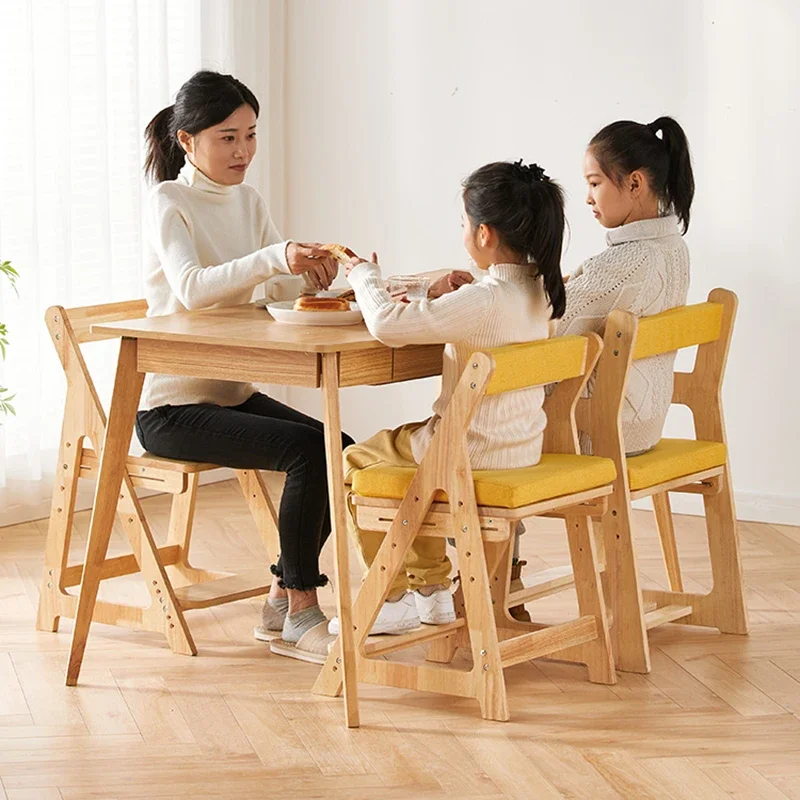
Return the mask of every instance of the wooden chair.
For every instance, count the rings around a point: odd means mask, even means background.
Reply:
[[[721,400],[722,384],[738,301],[734,293],[716,288],[705,303],[675,309],[639,320],[627,312],[615,311],[609,316],[592,399],[578,403],[578,427],[591,433],[594,454],[613,459],[617,469],[614,493],[609,500],[610,513],[603,520],[606,562],[605,591],[612,614],[611,636],[618,670],[648,673],[650,666],[647,630],[669,621],[711,627],[726,633],[748,633],[738,535]],[[693,415],[696,439],[662,439],[654,449],[642,455],[626,459],[620,419],[631,362],[699,344],[692,373],[675,373],[672,403],[688,405]],[[713,581],[713,589],[706,594],[684,593],[669,499],[670,492],[699,494],[703,496]],[[651,496],[670,586],[670,591],[640,590],[631,517],[631,501]]]
[[[509,711],[503,669],[543,655],[587,664],[590,681],[613,685],[615,677],[591,524],[591,515],[600,515],[616,474],[610,459],[579,455],[574,414],[575,404],[597,360],[602,343],[595,334],[513,346],[474,355],[460,380],[419,468],[376,465],[354,474],[352,499],[360,528],[387,533],[355,603],[353,619],[358,679],[366,682],[478,698],[484,719],[509,720]],[[513,620],[506,607],[516,525],[519,519],[564,510],[578,596],[579,618],[550,627]],[[537,466],[524,469],[471,471],[465,433],[479,401],[486,396],[559,381],[548,427],[546,453]],[[455,594],[457,620],[449,625],[427,626],[403,635],[366,638],[416,536],[455,537],[460,578]],[[341,689],[338,641],[314,687],[317,693],[336,695]],[[416,665],[385,660],[384,655],[425,642],[431,643],[426,660],[440,663]],[[472,668],[466,671],[449,666],[459,645],[472,649]]]
[[[185,619],[185,612],[267,593],[270,581],[268,565],[237,575],[192,567],[188,559],[196,494],[200,473],[217,467],[212,464],[177,461],[146,454],[142,457],[130,457],[118,502],[119,519],[132,548],[132,554],[107,559],[103,565],[102,579],[141,572],[150,596],[150,607],[98,601],[92,621],[164,633],[173,652],[192,655],[198,653]],[[145,300],[70,309],[54,306],[46,312],[46,323],[68,381],[62,431],[45,555],[44,573],[37,616],[37,629],[57,632],[60,616],[74,618],[78,599],[66,590],[81,583],[83,565],[67,565],[78,479],[95,477],[99,468],[96,452],[104,438],[106,417],[80,348],[82,344],[104,338],[91,332],[92,324],[144,317],[148,308]],[[236,474],[271,561],[278,557],[279,543],[276,516],[260,473],[254,470],[236,470]],[[173,494],[166,546],[157,546],[134,490],[136,486]],[[93,447],[85,446],[87,438]]]

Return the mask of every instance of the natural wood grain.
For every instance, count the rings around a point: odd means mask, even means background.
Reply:
[[[202,659],[182,659],[172,654],[160,636],[139,630],[98,626],[91,639],[91,654],[76,690],[62,686],[70,633],[54,634],[33,631],[35,607],[25,595],[37,586],[47,525],[22,525],[0,531],[0,681],[8,688],[9,662],[19,683],[12,693],[0,692],[0,777],[8,797],[90,800],[189,800],[206,796],[248,800],[273,795],[280,779],[282,797],[339,800],[386,798],[495,798],[536,796],[525,788],[534,785],[541,794],[587,800],[626,800],[658,791],[657,798],[783,800],[797,797],[800,786],[800,722],[796,713],[800,675],[800,641],[796,635],[798,595],[789,585],[800,587],[800,529],[747,523],[740,526],[745,573],[758,576],[761,561],[773,559],[767,577],[754,581],[761,607],[772,612],[754,619],[751,637],[723,635],[712,629],[667,625],[649,631],[653,669],[649,675],[622,675],[614,688],[590,684],[572,664],[527,661],[505,671],[511,721],[502,726],[476,719],[474,702],[464,698],[366,685],[360,686],[361,729],[346,732],[342,723],[340,701],[308,695],[319,668],[275,656],[251,638],[260,605],[253,600],[192,613],[193,630]],[[216,552],[218,569],[239,572],[264,547],[240,495],[237,481],[208,485],[199,493],[192,546],[200,558]],[[520,552],[538,571],[570,563],[562,521],[528,520]],[[700,518],[674,517],[687,589],[710,584],[711,572],[699,540],[703,530]],[[663,580],[660,544],[651,512],[632,512],[645,587]],[[154,529],[167,530],[173,498],[161,494],[141,501]],[[575,594],[566,591],[540,600],[550,621],[574,616]],[[90,512],[75,513],[75,552],[84,545]],[[420,652],[388,654],[386,663],[425,663]],[[111,538],[110,557],[122,556],[125,540],[120,529]],[[280,496],[280,478],[265,475],[273,503]],[[117,578],[122,595],[137,587],[135,575]],[[320,591],[327,612],[334,613],[332,592]],[[324,550],[322,570],[332,569],[332,546]],[[360,583],[360,569],[352,562],[352,586]],[[453,664],[469,665],[461,649]],[[706,662],[715,655],[719,662],[713,670]]]

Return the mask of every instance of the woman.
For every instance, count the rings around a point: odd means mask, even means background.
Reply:
[[[284,241],[273,224],[262,196],[242,182],[256,151],[256,125],[260,104],[249,89],[232,76],[205,71],[196,73],[178,92],[175,104],[159,112],[146,128],[146,175],[157,184],[149,195],[147,210],[151,250],[146,268],[148,315],[155,316],[190,310],[237,305],[251,301],[254,287],[276,276],[300,275],[313,288],[327,288],[336,275],[337,263],[318,245]],[[258,392],[252,384],[154,374],[147,377],[136,427],[138,438],[147,450],[162,457],[214,463],[231,468],[281,471],[287,474],[279,515],[281,558],[272,568],[273,581],[255,637],[265,640],[280,636],[293,647],[283,648],[296,657],[323,663],[327,652],[327,621],[318,604],[316,590],[328,581],[319,571],[318,555],[330,531],[323,424]],[[343,434],[343,448],[354,442]]]

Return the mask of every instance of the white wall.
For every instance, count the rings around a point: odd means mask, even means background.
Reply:
[[[741,516],[800,523],[800,472],[792,461],[800,436],[793,400],[799,395],[795,341],[800,332],[792,307],[800,300],[791,231],[800,209],[795,190],[800,166],[788,139],[798,127],[800,58],[793,45],[800,34],[800,7],[792,0],[749,2],[742,0],[676,0],[668,4],[621,0],[602,5],[584,0],[561,3],[506,0],[383,0],[292,0],[287,9],[285,139],[286,228],[294,238],[340,240],[365,253],[376,248],[386,272],[464,266],[458,221],[460,181],[475,167],[495,159],[520,158],[542,164],[568,191],[571,241],[564,260],[565,272],[604,246],[603,232],[584,207],[581,161],[585,143],[600,126],[619,117],[647,121],[666,113],[683,121],[693,147],[698,191],[689,243],[693,260],[692,300],[702,299],[713,286],[724,285],[738,291],[742,305],[725,389],[728,429]],[[356,437],[427,415],[437,387],[435,380],[401,386],[347,390],[343,410],[344,425]],[[315,414],[320,410],[317,393],[291,389],[291,401]],[[668,431],[680,434],[688,422],[679,410]]]

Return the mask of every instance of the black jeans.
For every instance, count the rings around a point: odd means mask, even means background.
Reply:
[[[209,404],[158,407],[137,413],[136,430],[141,445],[154,455],[188,461],[209,462],[234,469],[261,469],[287,473],[279,511],[280,559],[271,569],[287,589],[308,590],[327,584],[327,577],[319,572],[319,553],[331,530],[323,430],[322,423],[260,393],[256,393],[239,406],[225,407]],[[353,439],[342,433],[342,448],[353,444]]]

